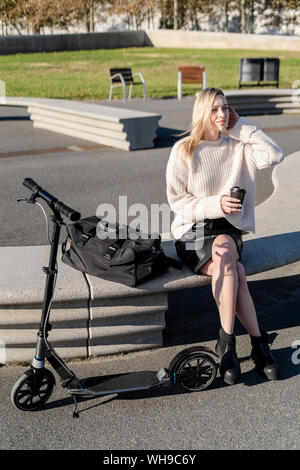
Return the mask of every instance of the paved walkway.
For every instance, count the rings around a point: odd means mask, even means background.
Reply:
[[[2,226],[0,236],[0,246],[45,245],[47,241],[45,234],[44,222],[39,210],[31,208],[20,203],[16,205],[16,199],[25,195],[28,191],[21,185],[24,177],[31,177],[68,204],[81,211],[83,217],[95,212],[100,204],[109,203],[119,208],[119,195],[127,195],[128,207],[136,202],[144,204],[150,208],[150,203],[166,204],[165,181],[165,171],[171,148],[173,136],[188,128],[191,118],[193,98],[186,98],[179,103],[176,99],[162,100],[133,100],[125,105],[151,112],[162,112],[161,126],[156,143],[156,148],[129,152],[106,147],[93,146],[90,142],[38,129],[33,128],[24,109],[17,108],[17,115],[15,120],[15,109],[0,107],[0,116],[2,133],[0,155],[1,214]],[[277,115],[273,116],[256,116],[249,119],[267,131],[282,147],[287,155],[299,150],[298,128],[300,124],[300,116]],[[256,206],[273,192],[273,188],[268,177],[270,170],[266,169],[258,173],[256,201]],[[26,223],[28,216],[32,220],[32,225]],[[123,106],[119,101],[110,105]],[[32,227],[36,230],[33,236]]]
[[[299,366],[293,364],[291,359],[296,350],[291,348],[291,339],[296,337],[293,316],[299,310],[300,296],[284,300],[285,311],[284,330],[277,322],[272,325],[278,332],[272,348],[283,373],[280,381],[267,383],[257,375],[249,358],[250,350],[249,339],[246,335],[237,337],[237,350],[241,363],[242,374],[240,383],[233,386],[225,386],[217,376],[213,387],[198,393],[185,393],[176,388],[168,390],[109,396],[79,403],[80,419],[72,419],[73,406],[72,399],[57,385],[51,398],[43,411],[25,414],[13,408],[9,401],[11,386],[24,371],[23,366],[7,367],[0,370],[1,386],[0,415],[4,417],[0,431],[0,449],[50,449],[139,450],[184,450],[190,455],[194,449],[264,450],[268,449],[299,450]],[[182,350],[182,345],[163,349],[131,354],[116,358],[97,359],[90,361],[73,362],[68,365],[81,377],[124,372],[131,370],[157,370],[168,365],[175,354]],[[281,289],[281,278],[272,289]],[[274,322],[274,311],[265,320]],[[214,347],[215,340],[206,341],[207,346]],[[276,308],[280,314],[277,303]]]

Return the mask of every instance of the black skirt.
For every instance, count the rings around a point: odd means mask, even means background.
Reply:
[[[179,239],[175,243],[177,253],[179,257],[191,270],[197,274],[205,274],[200,272],[201,267],[212,257],[212,245],[217,236],[223,234],[230,235],[235,241],[239,255],[239,262],[241,259],[241,255],[243,247],[242,236],[242,232],[231,224],[224,218],[220,218],[218,219],[205,219],[204,222],[197,226],[196,223]],[[199,232],[199,227],[201,228]]]

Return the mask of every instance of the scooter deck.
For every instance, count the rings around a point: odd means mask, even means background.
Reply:
[[[161,386],[166,385],[165,380],[162,381],[158,376],[158,371],[137,371],[139,372],[134,372],[86,378],[80,380],[84,390],[68,390],[69,393],[84,396],[95,396],[104,395],[112,393],[119,393],[129,391],[148,389]]]

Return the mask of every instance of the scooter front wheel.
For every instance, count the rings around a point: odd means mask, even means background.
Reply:
[[[182,388],[191,392],[203,390],[209,386],[212,383],[216,376],[217,369],[215,361],[207,354],[199,352],[196,352],[184,355],[177,363],[172,372],[175,373],[176,381]]]
[[[12,389],[11,398],[13,405],[17,408],[24,411],[33,411],[42,408],[50,397],[54,388],[55,380],[52,372],[45,368],[39,369],[33,369],[33,368],[25,372],[25,374],[19,378]]]

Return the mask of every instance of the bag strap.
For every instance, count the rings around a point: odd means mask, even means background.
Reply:
[[[83,233],[81,237],[77,243],[77,245],[81,247],[85,245],[89,239],[93,237],[94,235],[95,228],[93,226],[90,230],[85,233]]]
[[[127,239],[118,239],[114,241],[105,252],[103,256],[107,259],[110,260],[114,257],[118,250],[119,250],[126,240]]]

